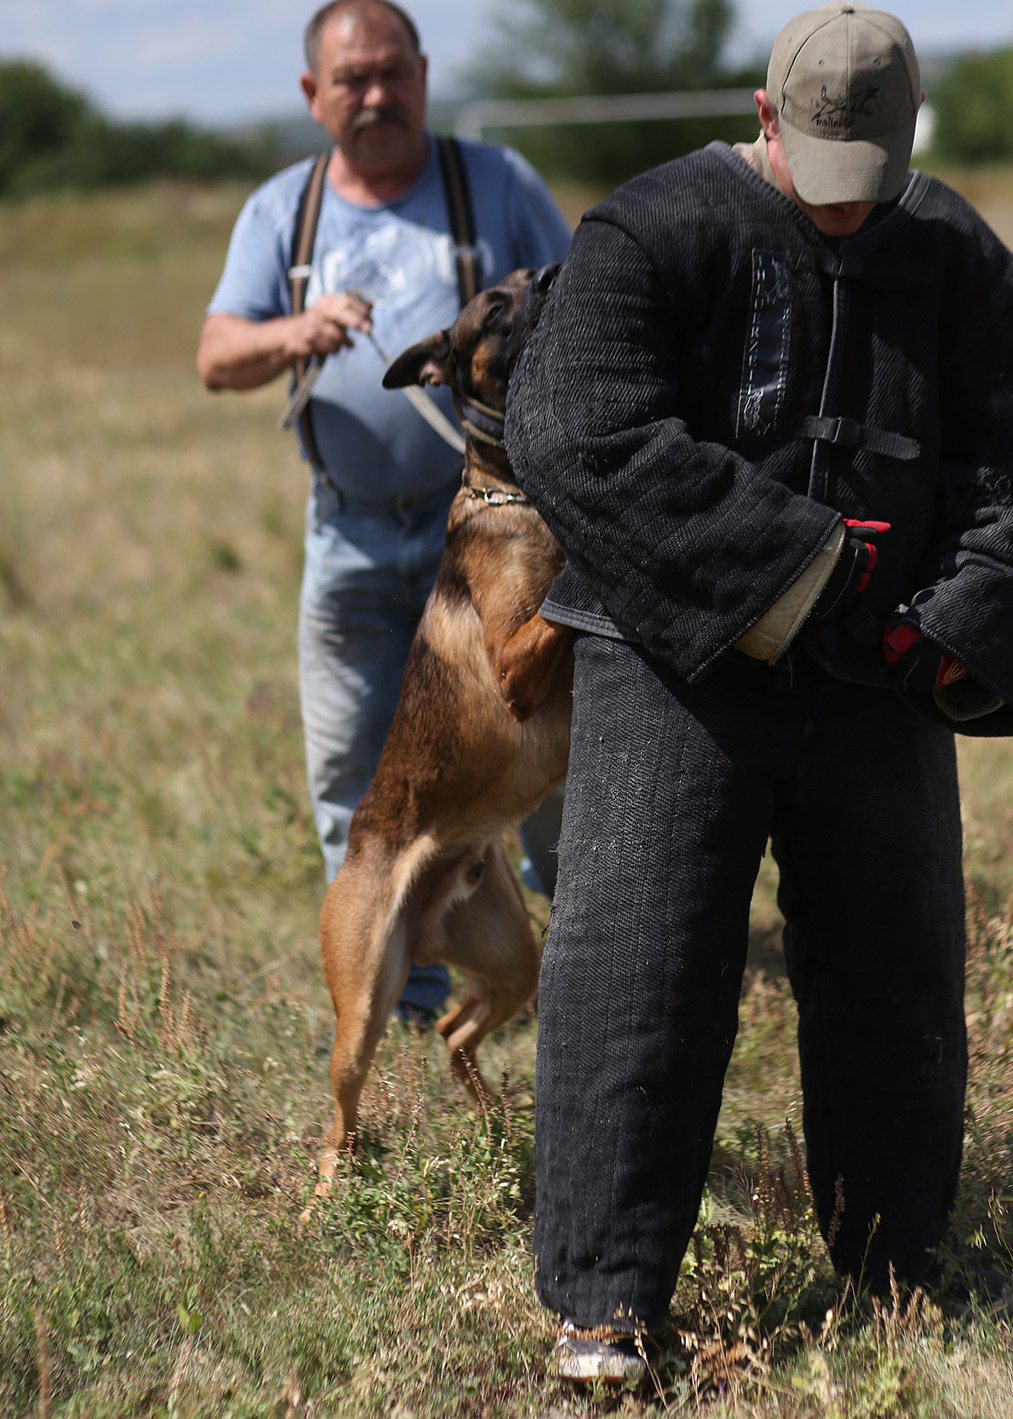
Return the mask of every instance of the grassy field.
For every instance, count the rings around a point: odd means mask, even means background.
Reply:
[[[769,873],[756,892],[750,967],[705,1207],[666,1331],[649,1350],[653,1383],[641,1396],[571,1396],[546,1371],[553,1330],[531,1290],[533,1015],[491,1042],[489,1077],[505,1080],[504,1104],[483,1120],[465,1108],[434,1039],[392,1025],[364,1095],[364,1148],[307,1230],[298,1231],[330,1105],[326,1060],[332,1021],[314,939],[323,879],[304,787],[293,652],[305,476],[275,424],[284,390],[209,398],[192,372],[198,328],[242,193],[160,188],[89,201],[49,200],[0,211],[0,1043],[0,1416],[233,1416],[563,1416],[600,1409],[764,1417],[1009,1416],[1013,1411],[1011,1328],[978,1311],[953,1321],[920,1296],[878,1305],[839,1291],[814,1226],[798,1144],[800,1109],[790,997],[783,976]],[[1013,750],[1006,742],[962,744],[972,952],[968,999],[973,1059],[958,1232],[1001,1265],[1013,1267]],[[1013,181],[1001,175],[965,188],[1007,237],[1013,235]]]

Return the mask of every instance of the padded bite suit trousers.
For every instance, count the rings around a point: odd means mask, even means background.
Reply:
[[[556,894],[540,981],[537,1101],[536,1287],[545,1304],[582,1326],[622,1321],[656,1327],[667,1311],[704,1188],[726,1069],[735,1039],[753,885],[769,838],[778,865],[786,965],[797,1006],[807,1164],[824,1236],[834,1214],[838,1178],[845,1198],[830,1251],[836,1268],[882,1288],[892,1262],[901,1280],[931,1275],[931,1250],[943,1239],[960,1166],[966,1058],[963,1006],[964,918],[960,817],[953,736],[915,717],[891,692],[835,682],[813,668],[800,675],[743,661],[726,664],[694,686],[669,673],[637,646],[585,634],[577,639],[573,735]]]

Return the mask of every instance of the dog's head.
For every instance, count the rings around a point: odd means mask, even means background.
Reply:
[[[529,268],[514,271],[500,283],[479,293],[464,308],[452,326],[409,348],[395,359],[384,375],[383,383],[386,388],[400,388],[413,384],[450,385],[459,407],[474,402],[500,414],[505,411],[507,390],[510,374],[521,348],[536,322],[559,267],[553,264],[536,271]]]

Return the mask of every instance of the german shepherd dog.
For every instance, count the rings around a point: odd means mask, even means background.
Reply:
[[[537,609],[564,560],[553,537],[514,479],[501,436],[508,381],[515,360],[540,311],[557,267],[517,271],[469,302],[451,327],[408,349],[387,369],[386,387],[449,384],[467,438],[462,484],[450,508],[443,559],[407,660],[400,700],[374,779],[351,822],[347,857],[324,899],[320,924],[321,954],[337,1020],[330,1072],[337,1110],[320,1159],[318,1194],[327,1193],[339,1153],[353,1142],[359,1098],[371,1061],[412,964],[446,961],[464,970],[465,992],[435,1027],[448,1045],[452,1070],[477,1105],[487,1092],[474,1056],[483,1037],[512,1017],[535,993],[540,958],[520,889],[503,849],[503,831],[521,821],[566,774],[571,708],[572,632],[543,620]]]

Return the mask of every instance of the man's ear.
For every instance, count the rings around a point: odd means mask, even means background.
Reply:
[[[318,88],[317,76],[311,70],[306,70],[300,76],[300,85],[305,96],[311,114],[315,121],[319,121],[314,109]]]
[[[451,344],[448,330],[444,330],[411,347],[396,358],[384,374],[382,382],[384,387],[389,389],[402,388],[412,384],[425,385],[441,385],[449,382],[449,363],[451,352]]]
[[[763,132],[768,139],[779,137],[779,128],[777,114],[772,105],[767,91],[759,88],[754,95]]]

